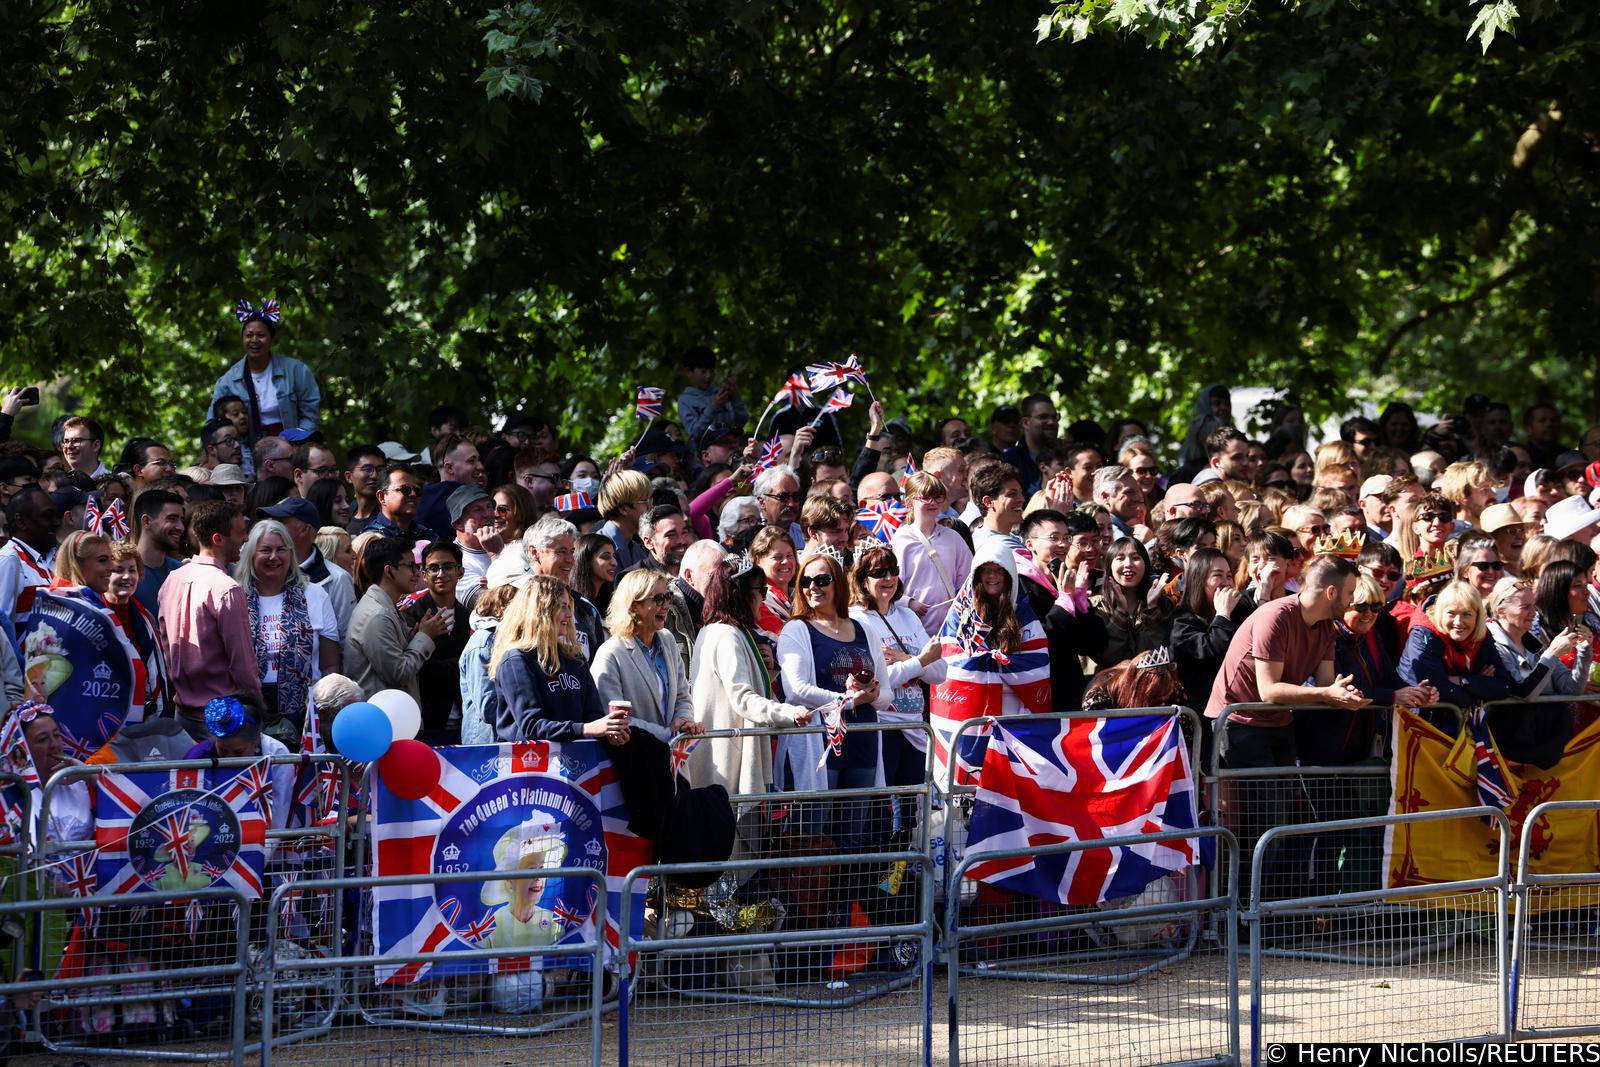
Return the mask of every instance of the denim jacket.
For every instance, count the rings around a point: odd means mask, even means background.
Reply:
[[[284,427],[313,431],[317,428],[321,401],[320,390],[310,368],[303,362],[275,353],[271,357],[273,380],[277,393],[280,418]],[[224,395],[237,396],[249,404],[249,391],[245,382],[246,362],[242,357],[219,377],[214,387],[211,404]]]

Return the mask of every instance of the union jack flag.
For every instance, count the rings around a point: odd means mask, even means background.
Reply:
[[[574,492],[556,496],[553,501],[553,505],[558,512],[567,512],[595,507],[591,499],[585,492]]]
[[[175,875],[181,888],[234,887],[255,900],[262,896],[267,819],[246,788],[237,785],[232,771],[180,770],[102,774],[96,781],[96,882],[104,893],[135,893],[166,884]]]
[[[1480,709],[1470,713],[1478,797],[1481,804],[1509,811],[1515,802],[1516,798],[1489,731],[1486,710]]]
[[[964,854],[971,860],[993,851],[1035,850],[1042,846],[1197,828],[1196,796],[1183,737],[1176,715],[1121,718],[1020,721],[994,725],[984,757]],[[1157,879],[1205,860],[1206,849],[1198,838],[1166,842],[1096,848],[1045,856],[1027,855],[976,861],[967,869],[970,878],[1065,905],[1092,905],[1134,896]]]
[[[219,787],[222,798],[231,804],[240,795],[248,797],[270,824],[272,816],[271,811],[272,789],[271,766],[267,758],[238,771],[226,786]],[[224,770],[218,770],[219,777],[228,773]]]
[[[988,727],[979,727],[962,733],[959,747],[955,747],[956,731],[962,722],[1010,713],[1051,711],[1050,667],[1046,635],[1026,596],[1014,597],[1013,608],[1019,621],[1021,641],[1008,655],[989,648],[988,628],[976,611],[969,578],[946,616],[940,634],[947,679],[930,690],[929,716],[939,785],[944,786],[954,764],[954,784],[974,784],[981,766]]]
[[[903,492],[909,479],[917,473],[918,469],[912,456],[908,455],[903,469],[896,479]]]
[[[825,767],[830,753],[835,757],[842,755],[843,744],[847,728],[843,712],[847,698],[841,698],[819,708],[817,714],[825,729],[826,746],[817,765],[819,771]]]
[[[755,465],[754,470],[758,474],[777,465],[783,449],[779,435],[775,434],[771,440],[763,444],[761,455]]]
[[[373,889],[377,954],[426,956],[424,961],[380,964],[375,970],[379,983],[397,984],[457,974],[540,969],[546,958],[537,954],[465,961],[451,955],[476,946],[499,923],[514,917],[492,898],[501,882],[449,882],[436,874],[513,868],[530,846],[521,827],[537,822],[538,851],[560,846],[559,866],[603,870],[608,892],[603,919],[591,908],[577,929],[552,932],[558,940],[575,942],[599,934],[613,951],[620,943],[620,922],[629,922],[630,936],[642,936],[645,880],[635,881],[632,900],[621,900],[622,879],[635,868],[651,862],[652,844],[627,830],[628,815],[615,770],[596,741],[537,742],[439,748],[441,779],[429,796],[413,801],[394,796],[375,778],[375,874],[427,876],[433,880]],[[534,904],[537,910],[553,916],[551,900],[572,914],[594,883],[562,876],[550,879]],[[570,818],[560,813],[563,804],[576,813]]]
[[[648,420],[662,416],[665,391],[662,387],[639,387],[636,396],[636,411],[637,417]]]
[[[103,511],[99,499],[93,496],[85,507],[83,530],[120,540],[127,540],[130,532],[129,522],[123,502],[119,499],[112,499]]]
[[[672,775],[676,777],[688,760],[690,755],[700,742],[701,738],[693,736],[684,736],[678,738],[672,743],[670,752],[671,768]]]
[[[821,415],[829,414],[849,408],[853,402],[853,395],[847,389],[837,388],[830,396],[822,410]]]
[[[773,404],[780,410],[817,407],[812,395],[812,390],[803,374],[795,373],[790,376],[774,397]]]
[[[856,514],[856,521],[873,536],[886,543],[890,541],[894,533],[904,522],[908,513],[904,504],[897,500],[888,499],[874,502],[861,507]]]
[[[70,855],[55,868],[53,875],[56,881],[67,895],[79,897],[90,897],[96,893],[96,883],[94,867],[94,854],[90,852],[78,852]],[[92,909],[84,908],[79,913],[85,928],[92,928],[94,917]]]
[[[812,388],[819,390],[853,381],[865,386],[868,382],[864,369],[855,354],[851,354],[845,361],[827,361],[815,363],[808,366],[807,371],[810,377]]]
[[[428,590],[422,589],[402,597],[396,606],[398,611],[403,611],[416,605],[431,595]]]

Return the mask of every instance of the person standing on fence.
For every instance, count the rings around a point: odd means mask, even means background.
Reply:
[[[160,588],[158,599],[162,644],[179,714],[191,736],[198,741],[206,737],[203,714],[206,704],[215,697],[241,692],[260,698],[260,680],[245,591],[228,574],[238,559],[249,528],[242,513],[222,500],[197,503],[189,517],[189,535],[196,551],[189,564],[172,573]]]
[[[1290,767],[1296,762],[1292,709],[1294,705],[1327,705],[1348,709],[1359,708],[1371,702],[1353,686],[1352,676],[1336,674],[1334,658],[1334,623],[1345,614],[1353,600],[1358,572],[1352,560],[1320,555],[1303,571],[1301,592],[1264,604],[1238,628],[1214,682],[1205,714],[1214,720],[1234,704],[1280,704],[1280,708],[1229,711],[1222,737],[1224,765],[1231,767]]]

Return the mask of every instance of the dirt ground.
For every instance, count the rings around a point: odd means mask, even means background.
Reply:
[[[959,979],[961,1062],[1012,1065],[1098,1064],[1133,1065],[1224,1057],[1228,1054],[1228,986],[1222,956],[1204,953],[1120,985],[966,974]],[[1493,946],[1470,942],[1421,963],[1350,962],[1275,958],[1264,960],[1260,1020],[1263,1041],[1302,1040],[1378,1041],[1460,1038],[1494,1031],[1498,1012]],[[640,991],[630,1013],[630,1059],[638,1064],[895,1065],[919,1061],[924,1018],[919,986],[834,1009],[706,1002]],[[274,1063],[364,1065],[432,1064],[477,1067],[580,1064],[588,1060],[588,1030],[581,1026],[521,1037],[358,1025],[345,1021],[330,1035],[277,1050]],[[1520,1023],[1535,1028],[1594,1023],[1600,1000],[1600,953],[1551,951],[1529,953],[1521,986]],[[152,1062],[110,1050],[80,1053],[30,1054],[9,1061],[18,1067],[58,1067],[80,1063],[101,1067]],[[934,971],[932,1039],[934,1063],[950,1064],[947,973]],[[1247,956],[1240,969],[1241,1046],[1248,1060],[1250,990]],[[611,1011],[603,1025],[603,1063],[619,1063],[619,1021]],[[859,987],[830,992],[815,987],[791,991],[806,998],[855,997]],[[526,1024],[522,1018],[477,1016],[472,1022]],[[162,1049],[171,1054],[196,1051],[193,1045]],[[1102,974],[1122,965],[1102,964]]]

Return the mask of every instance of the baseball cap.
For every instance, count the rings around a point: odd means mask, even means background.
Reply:
[[[1386,491],[1394,481],[1391,475],[1378,474],[1370,477],[1363,481],[1358,491],[1358,499],[1379,495]]]
[[[321,527],[320,517],[315,506],[302,497],[287,497],[276,504],[259,510],[258,515],[275,519],[293,518],[314,527]]]
[[[1483,509],[1479,517],[1479,528],[1490,533],[1516,525],[1530,525],[1516,511],[1510,503],[1498,503]]]
[[[223,486],[248,485],[249,481],[245,476],[241,467],[236,464],[219,464],[212,469],[208,485]]]
[[[387,441],[380,443],[377,447],[390,462],[410,462],[419,458],[419,454],[408,450],[401,444],[395,441]]]
[[[490,499],[489,494],[481,487],[474,483],[463,483],[450,493],[447,499],[447,508],[452,525],[460,521],[461,517],[469,506],[479,500]]]
[[[61,511],[76,507],[85,505],[89,497],[81,490],[69,487],[55,489],[48,494],[53,504]]]
[[[1470,416],[1484,414],[1493,402],[1487,395],[1480,393],[1475,393],[1466,397],[1463,404],[1463,410],[1465,414]]]
[[[1583,496],[1571,496],[1549,507],[1545,515],[1544,533],[1559,540],[1564,539],[1595,524],[1600,518],[1600,508],[1592,508]]]
[[[912,435],[912,428],[908,420],[898,416],[885,421],[885,428],[893,428],[898,430],[908,437]]]
[[[652,429],[643,435],[635,451],[636,456],[642,457],[655,455],[673,450],[675,445],[672,439],[661,429]]]
[[[990,422],[1020,422],[1021,416],[1020,409],[1013,405],[1002,405],[997,407],[991,417]]]
[[[1582,467],[1587,465],[1588,461],[1586,456],[1582,453],[1577,451],[1565,451],[1557,457],[1552,469],[1559,471],[1576,466]]]
[[[310,431],[295,427],[283,429],[278,436],[287,441],[293,443],[300,443],[309,439],[314,436],[314,431]]]
[[[736,445],[739,440],[738,434],[735,429],[719,421],[714,421],[706,426],[701,432],[696,441],[696,451],[702,451],[717,443],[730,440]]]

